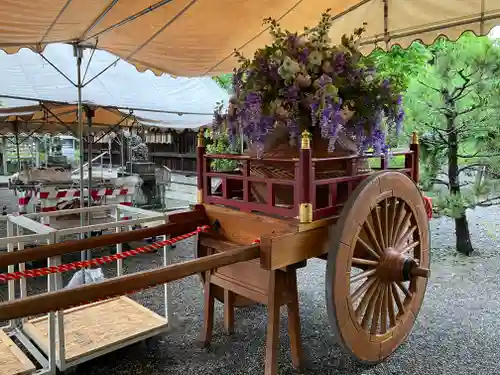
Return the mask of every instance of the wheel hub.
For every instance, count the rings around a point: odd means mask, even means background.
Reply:
[[[405,255],[390,246],[385,251],[384,255],[381,260],[377,268],[377,275],[381,281],[390,282],[400,282],[409,281],[414,277],[420,276],[424,277],[428,277],[428,270],[419,268],[418,262],[413,258]]]

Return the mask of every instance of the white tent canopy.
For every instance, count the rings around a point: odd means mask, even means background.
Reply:
[[[228,94],[209,77],[194,78],[176,77],[165,75],[159,77],[150,72],[139,73],[130,63],[120,60],[101,75],[97,75],[117,60],[115,56],[103,51],[86,49],[81,71],[86,72],[84,83],[90,82],[82,89],[82,98],[84,103],[122,108],[127,114],[131,108],[135,116],[161,122],[163,126],[173,128],[195,128],[210,123],[214,106],[217,101],[227,102]],[[47,47],[43,53],[44,58],[28,49],[23,49],[13,56],[0,51],[0,102],[5,106],[23,106],[31,104],[1,97],[4,96],[72,104],[77,103],[77,91],[71,82],[76,82],[76,62],[70,45],[62,44],[54,44]],[[71,80],[68,80],[50,64],[52,64]],[[149,124],[146,120],[142,124]],[[96,76],[95,80],[89,81]],[[140,110],[147,109],[152,111]]]

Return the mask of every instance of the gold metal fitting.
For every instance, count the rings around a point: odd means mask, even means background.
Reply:
[[[411,142],[413,144],[419,144],[419,140],[418,135],[415,131],[413,133],[412,131],[412,135]]]
[[[301,149],[310,149],[311,147],[311,134],[308,130],[304,130],[301,135]]]
[[[203,129],[200,129],[200,130],[197,135],[197,147],[204,147],[204,138]]]
[[[313,220],[313,215],[312,204],[308,203],[301,203],[299,206],[299,219],[300,223],[311,223]]]
[[[202,204],[203,202],[203,191],[202,189],[198,189],[197,192],[197,202],[198,204]]]

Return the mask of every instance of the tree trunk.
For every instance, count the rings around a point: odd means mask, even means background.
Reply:
[[[457,130],[455,126],[455,117],[452,115],[448,115],[446,119],[447,121],[448,147],[448,167],[449,189],[450,195],[458,198],[461,196],[459,175],[458,158],[458,137]],[[470,255],[473,251],[470,238],[470,234],[465,209],[462,209],[459,216],[455,218],[456,248],[457,251],[466,255]]]
[[[456,244],[456,248],[458,252],[462,253],[468,256],[473,252],[473,248],[471,243],[470,236],[467,218],[464,210],[463,215],[455,219]]]

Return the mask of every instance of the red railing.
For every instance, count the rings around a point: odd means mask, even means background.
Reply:
[[[419,178],[418,163],[418,142],[415,135],[408,151],[393,152],[392,157],[404,156],[404,167],[389,167],[389,160],[382,156],[371,155],[319,158],[312,158],[310,149],[301,149],[299,158],[290,159],[278,158],[259,159],[248,156],[227,154],[223,155],[205,154],[205,149],[200,140],[197,150],[198,198],[200,203],[225,205],[249,212],[256,212],[283,217],[294,218],[299,216],[299,206],[312,206],[312,215],[301,217],[301,221],[316,220],[338,214],[352,192],[360,183],[374,171],[381,170],[392,170],[404,173],[417,182]],[[218,159],[238,161],[239,168],[233,172],[216,172],[211,169],[211,162]],[[274,168],[275,171],[283,170],[286,176],[258,176],[250,171],[255,165]],[[340,165],[344,165],[343,176],[326,178],[318,173],[319,170],[327,170],[333,165]],[[360,160],[369,165],[366,172],[359,171]],[[378,166],[371,165],[376,160],[380,161]]]
[[[203,202],[211,204],[219,204],[237,208],[240,210],[249,212],[253,211],[286,217],[293,217],[297,216],[298,205],[295,200],[289,205],[276,203],[276,192],[278,188],[288,187],[290,192],[298,191],[296,179],[265,178],[251,175],[250,171],[252,163],[257,161],[257,159],[239,155],[211,155],[203,155],[202,164],[202,180]],[[217,159],[222,159],[238,161],[239,166],[239,170],[233,173],[229,172],[213,172],[211,166],[211,162]],[[259,164],[272,166],[278,164],[284,164],[290,166],[292,170],[297,168],[299,161],[292,159],[268,158],[258,160]],[[271,197],[271,199],[259,199],[254,196],[256,192],[253,188],[258,188],[267,197]],[[217,184],[218,188],[213,185]]]
[[[311,202],[313,206],[313,220],[321,219],[339,214],[341,209],[351,194],[361,182],[375,171],[386,170],[398,171],[406,174],[413,179],[414,175],[412,166],[414,165],[415,151],[411,150],[395,152],[390,157],[405,156],[405,163],[404,167],[389,167],[389,160],[383,156],[377,155],[350,156],[346,157],[312,158],[313,169],[323,163],[344,161],[347,165],[346,174],[342,176],[330,178],[318,178],[316,175],[312,181],[312,193]],[[359,173],[356,169],[360,167],[358,161],[362,160],[369,164],[371,160],[379,160],[379,167],[370,166],[366,172]]]

